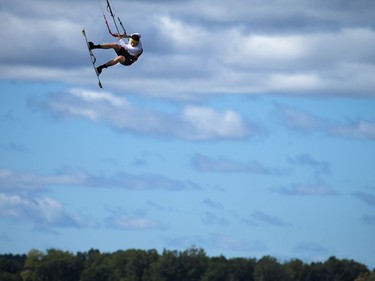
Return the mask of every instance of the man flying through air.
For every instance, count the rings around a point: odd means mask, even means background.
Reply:
[[[115,65],[119,63],[125,66],[129,66],[135,62],[143,52],[142,44],[140,40],[141,36],[139,33],[135,33],[128,35],[124,33],[124,34],[116,36],[119,38],[119,43],[109,43],[99,44],[95,45],[93,42],[89,42],[89,50],[96,49],[112,49],[117,53],[117,57],[111,60],[106,63],[101,65],[96,68],[98,74],[101,74],[103,68],[106,68]],[[128,42],[125,42],[123,38],[129,38]]]

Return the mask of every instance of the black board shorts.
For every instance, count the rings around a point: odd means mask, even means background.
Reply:
[[[124,63],[120,62],[122,65],[128,66],[134,63],[133,57],[122,47],[121,48],[118,52],[117,50],[116,53],[118,56],[123,56],[125,58],[125,62]]]

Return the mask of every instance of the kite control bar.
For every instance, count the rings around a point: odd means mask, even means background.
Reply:
[[[113,20],[117,33],[113,33],[110,28],[109,24],[106,17],[101,3],[100,0],[98,0],[99,4],[101,8],[104,19],[109,33],[114,37],[118,37],[118,35],[120,35],[119,29],[115,19],[115,16],[110,5],[109,0],[106,0],[107,4],[107,10],[110,14]],[[120,25],[123,30],[123,34],[126,34],[126,31],[119,17],[117,17],[117,19]]]

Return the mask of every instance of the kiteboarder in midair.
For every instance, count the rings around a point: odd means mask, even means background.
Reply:
[[[125,66],[129,66],[135,62],[143,52],[142,44],[140,40],[141,36],[139,33],[134,33],[130,35],[126,35],[125,33],[121,35],[117,35],[118,39],[119,39],[119,43],[114,43],[94,44],[93,42],[89,42],[89,50],[96,49],[112,49],[117,53],[117,57],[111,60],[106,63],[99,66],[96,69],[99,75],[102,71],[104,67],[105,68],[115,65],[119,63]],[[124,42],[124,38],[129,38],[128,42]]]
[[[89,52],[90,58],[98,80],[98,84],[100,88],[103,88],[100,77],[99,76],[104,68],[110,67],[119,63],[123,65],[128,66],[136,62],[143,51],[142,44],[140,40],[141,36],[139,33],[135,33],[128,35],[119,17],[118,16],[116,22],[115,15],[108,0],[106,0],[107,6],[107,10],[110,14],[113,20],[113,23],[116,29],[117,33],[113,32],[112,31],[108,22],[103,8],[100,0],[98,0],[103,16],[106,26],[110,35],[114,37],[118,38],[119,43],[111,43],[95,44],[88,40],[85,29],[83,27],[82,34],[84,35],[87,47]],[[93,49],[112,49],[117,53],[117,57],[111,60],[106,63],[96,67],[96,58],[93,52]],[[130,39],[126,43],[124,40],[124,38]],[[119,31],[119,25],[122,29],[122,32]]]

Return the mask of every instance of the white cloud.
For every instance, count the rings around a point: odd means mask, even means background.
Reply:
[[[266,69],[268,68],[272,69],[281,63],[292,63],[299,59],[303,59],[306,54],[306,49],[303,41],[303,37],[299,36],[281,35],[269,35],[247,34],[237,29],[233,29],[229,31],[229,38],[223,45],[226,52],[224,55],[224,59],[232,64],[242,66],[247,66],[249,70],[255,65],[260,68]]]
[[[248,136],[250,132],[246,124],[238,114],[230,110],[226,110],[223,112],[219,112],[207,107],[187,106],[183,112],[183,122],[187,124],[187,130],[181,134],[188,136],[187,138],[195,140],[219,139],[232,138],[244,138]]]
[[[8,11],[1,10],[0,15],[8,28],[0,28],[0,35],[3,39],[2,51],[0,54],[0,64],[5,67],[7,61],[17,65],[19,70],[22,70],[21,64],[25,64],[25,68],[36,68],[42,66],[50,68],[53,70],[57,68],[65,68],[71,65],[77,66],[80,52],[76,52],[84,49],[77,49],[77,44],[83,41],[79,32],[82,27],[81,23],[65,18],[51,18],[50,14],[39,17],[30,13],[26,16],[21,16]],[[13,78],[23,79],[23,76],[17,76],[14,72]],[[22,34],[20,38],[15,38],[15,34]],[[20,47],[23,53],[18,52]],[[48,76],[43,79],[48,79],[52,76]],[[27,26],[27,32],[24,31]]]
[[[347,11],[340,6],[304,1],[302,5],[289,1],[273,1],[273,5],[266,5],[260,1],[255,1],[251,7],[244,1],[239,0],[231,4],[220,0],[213,7],[210,1],[187,1],[179,3],[169,3],[168,9],[162,5],[147,1],[140,3],[136,1],[116,4],[127,11],[133,9],[139,11],[139,17],[133,14],[127,15],[135,22],[130,26],[142,32],[145,51],[138,63],[128,68],[112,68],[102,76],[104,85],[128,92],[171,99],[203,99],[206,95],[221,94],[257,94],[310,95],[373,96],[375,68],[374,63],[375,33],[368,21],[370,8],[366,9],[360,4],[353,5]],[[98,5],[93,5],[86,1],[70,2],[56,1],[52,4],[37,1],[34,5],[17,0],[6,4],[0,15],[13,28],[11,33],[5,28],[0,30],[4,42],[0,60],[0,78],[5,79],[64,82],[73,85],[94,85],[95,79],[80,31],[85,24],[90,30],[90,38],[95,41],[113,40],[107,33]],[[22,34],[23,52],[21,57],[14,47],[15,41],[12,34]],[[100,50],[96,53],[100,64],[113,56],[113,52]],[[29,26],[29,32],[23,33],[24,26]],[[365,1],[368,8],[374,5],[369,1]],[[91,111],[84,113],[94,118]],[[83,15],[79,11],[83,9],[87,12]],[[142,17],[149,13],[151,17]]]
[[[37,228],[52,227],[74,227],[78,228],[83,227],[93,227],[97,225],[93,220],[75,215],[74,216],[67,213],[59,202],[54,199],[48,197],[30,198],[18,195],[8,195],[0,192],[0,217],[19,220],[26,220],[32,222]]]
[[[207,35],[206,30],[199,26],[190,25],[182,21],[166,16],[162,16],[157,19],[157,24],[160,29],[162,36],[166,37],[168,44],[171,44],[178,48],[189,50],[190,52],[195,50],[199,52],[200,46],[200,42],[204,42]]]
[[[298,74],[275,74],[270,76],[268,81],[270,89],[273,89],[277,91],[311,91],[320,88],[322,81],[316,74],[300,73]]]
[[[108,102],[111,106],[118,107],[123,107],[127,105],[127,103],[125,99],[111,95],[112,94],[105,92],[101,92],[99,95],[98,92],[90,91],[82,89],[71,89],[70,93],[76,96],[85,101],[94,103],[97,102],[103,102],[101,101]]]
[[[67,69],[62,66],[41,66],[29,64],[22,63],[11,65],[13,64],[2,64],[0,60],[0,79],[8,80],[19,80],[21,77],[23,81],[50,81],[54,82],[79,83],[93,83],[95,76],[94,71],[92,67],[88,68],[71,68]]]
[[[73,89],[62,95],[55,95],[50,97],[46,104],[54,113],[63,114],[69,116],[76,116],[88,118],[94,121],[101,121],[120,131],[128,131],[138,134],[156,135],[182,138],[190,140],[209,140],[232,139],[243,139],[249,137],[252,132],[250,124],[243,119],[240,115],[231,110],[225,110],[221,112],[208,107],[198,106],[185,106],[179,114],[173,115],[142,108],[131,104],[125,99],[108,93],[90,92],[80,89]]]

